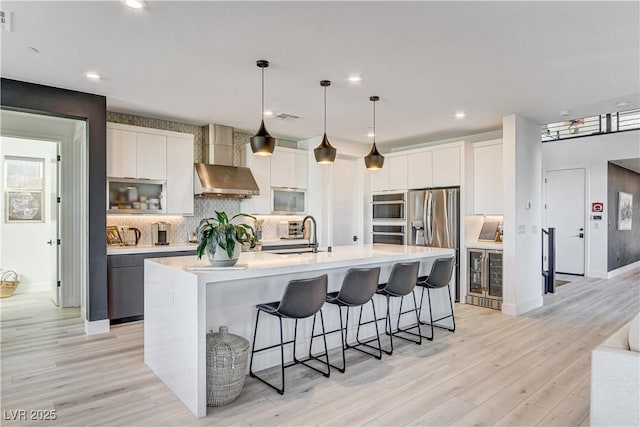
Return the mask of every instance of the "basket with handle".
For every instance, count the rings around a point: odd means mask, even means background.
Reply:
[[[246,376],[249,342],[241,336],[229,334],[227,326],[220,326],[218,334],[211,331],[206,338],[207,394],[207,406],[222,406],[236,399],[242,390]]]
[[[20,282],[18,278],[18,274],[13,270],[10,270],[3,272],[0,278],[1,286],[0,294],[0,298],[3,298],[12,296],[15,290]]]

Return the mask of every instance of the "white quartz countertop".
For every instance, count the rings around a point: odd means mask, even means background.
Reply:
[[[429,258],[453,256],[454,249],[396,245],[374,244],[362,245],[334,246],[332,252],[305,253],[284,255],[267,252],[243,252],[240,257],[235,267],[224,269],[212,269],[208,261],[205,257],[200,260],[195,256],[146,259],[147,263],[151,262],[197,275],[207,283],[246,279],[258,277],[340,268],[373,265],[384,262],[407,261]]]
[[[300,245],[304,245],[309,243],[309,239],[275,239],[271,240],[263,240],[259,242],[264,246],[279,246]]]
[[[156,253],[180,251],[195,251],[197,247],[197,243],[174,243],[176,244],[162,245],[148,245],[126,246],[107,246],[107,255],[119,255],[145,253]]]
[[[487,242],[469,241],[471,242],[466,242],[465,244],[466,248],[477,249],[503,250],[503,244],[500,242]]]

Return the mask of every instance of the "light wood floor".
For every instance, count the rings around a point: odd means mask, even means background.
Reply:
[[[56,309],[45,297],[18,295],[1,301],[1,406],[4,419],[9,410],[56,409],[58,419],[53,422],[13,422],[3,419],[1,425],[100,425],[123,426],[166,425],[457,425],[588,425],[589,403],[590,351],[633,317],[640,307],[640,269],[612,280],[569,278],[573,282],[558,288],[558,295],[545,297],[544,307],[519,317],[509,317],[495,311],[467,305],[456,306],[458,330],[453,334],[439,330],[434,341],[420,345],[400,343],[395,354],[380,361],[352,352],[348,353],[348,370],[346,374],[334,373],[327,379],[301,366],[287,369],[287,392],[283,397],[248,377],[242,396],[232,404],[221,408],[210,408],[208,417],[198,421],[143,363],[143,329],[141,323],[113,328],[110,334],[86,337],[76,309]]]

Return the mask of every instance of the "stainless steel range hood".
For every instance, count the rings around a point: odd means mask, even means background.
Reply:
[[[233,129],[230,127],[212,124],[204,127],[203,155],[205,163],[196,163],[194,171],[195,175],[194,179],[195,195],[199,197],[212,197],[245,198],[261,194],[259,188],[249,168],[232,166],[233,160]]]

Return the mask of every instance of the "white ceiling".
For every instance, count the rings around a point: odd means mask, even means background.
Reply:
[[[617,165],[640,174],[640,158],[632,158],[628,159],[612,160],[610,162]]]
[[[306,139],[322,133],[322,78],[334,81],[328,92],[328,136],[368,144],[367,131],[371,123],[370,94],[381,96],[377,108],[377,141],[395,146],[460,136],[501,128],[502,116],[517,112],[541,123],[561,121],[560,110],[571,110],[570,118],[616,111],[616,101],[631,102],[627,109],[639,107],[640,43],[640,2],[176,2],[150,1],[141,13],[128,9],[120,2],[2,2],[2,9],[12,11],[13,33],[2,32],[2,76],[107,96],[108,110],[199,124],[218,123],[255,133],[260,119],[260,73],[254,61],[266,58],[273,65],[266,70],[266,107],[278,113],[285,112],[303,117],[295,123],[266,119],[267,127],[274,136]],[[93,69],[105,75],[101,82],[90,82],[82,74]],[[353,86],[346,79],[351,72],[363,75],[363,83]],[[453,114],[460,109],[467,112],[466,120],[455,120]],[[40,53],[31,53],[26,47],[36,47]]]

